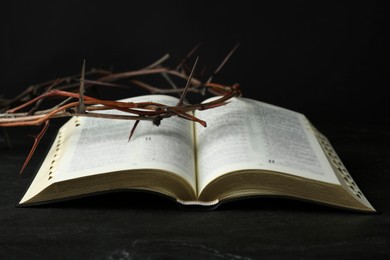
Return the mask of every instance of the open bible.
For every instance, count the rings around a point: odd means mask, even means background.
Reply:
[[[19,205],[32,205],[116,190],[140,190],[149,191],[165,195],[184,205],[216,206],[221,202],[254,196],[273,196],[299,199],[341,208],[369,212],[375,211],[358,187],[326,138],[315,129],[303,114],[246,98],[234,98],[226,105],[205,111],[196,111],[195,115],[208,123],[207,127],[176,117],[164,119],[158,127],[147,121],[140,122],[131,140],[127,141],[133,123],[125,120],[109,120],[84,117],[72,117],[59,131],[52,146],[30,186],[21,200]],[[178,99],[170,96],[160,95],[148,95],[125,100],[130,102],[151,101],[167,104],[176,104]]]

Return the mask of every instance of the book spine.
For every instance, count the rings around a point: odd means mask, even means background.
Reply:
[[[178,199],[177,198],[177,202],[182,205],[189,206],[206,206],[204,207],[214,206],[219,204],[219,200],[218,199],[211,201],[186,201]]]

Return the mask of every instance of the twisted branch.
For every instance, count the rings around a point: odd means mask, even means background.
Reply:
[[[241,95],[239,84],[224,85],[210,81],[218,73],[237,47],[237,45],[227,56],[222,63],[205,83],[196,78],[195,72],[196,60],[189,76],[181,69],[190,57],[189,55],[173,70],[161,65],[169,58],[168,53],[150,65],[142,69],[138,70],[117,73],[93,69],[85,72],[85,60],[80,75],[76,75],[54,80],[31,86],[13,99],[0,99],[0,127],[11,127],[39,125],[44,124],[41,132],[35,139],[34,144],[23,166],[25,167],[46,130],[51,119],[63,117],[80,116],[110,119],[136,120],[129,136],[129,141],[140,120],[148,120],[158,126],[163,119],[175,116],[198,123],[205,127],[207,123],[191,114],[194,110],[205,110],[224,105],[233,97]],[[151,93],[170,94],[178,94],[180,98],[178,103],[173,106],[152,102],[121,102],[95,98],[84,94],[87,89],[98,86],[114,88],[129,88],[129,83],[133,86],[137,86]],[[188,93],[203,93],[208,92],[219,97],[210,102],[195,104],[184,102]],[[171,88],[161,88],[153,86],[143,81],[139,77],[148,75],[161,75],[169,84]],[[48,109],[38,109],[42,102],[49,98],[56,98],[60,100],[56,105]],[[126,113],[114,114],[100,113],[104,110],[116,110]],[[185,88],[176,87],[179,81],[186,80]],[[191,51],[191,55],[196,51],[197,47]],[[15,106],[18,102],[21,105]],[[29,111],[24,111],[29,108]]]

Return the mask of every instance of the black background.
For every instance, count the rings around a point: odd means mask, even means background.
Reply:
[[[79,73],[83,58],[87,60],[87,68],[104,68],[122,71],[142,68],[169,52],[172,58],[167,65],[173,67],[198,43],[202,43],[200,50],[199,70],[206,66],[210,74],[237,42],[242,45],[215,81],[228,84],[241,83],[245,96],[258,99],[305,113],[314,121],[325,120],[345,121],[354,118],[370,118],[387,114],[387,98],[384,91],[389,88],[388,66],[389,54],[386,38],[386,12],[382,4],[371,0],[360,4],[340,1],[336,4],[284,3],[266,4],[255,1],[232,2],[222,1],[121,1],[110,3],[103,1],[66,1],[28,2],[17,1],[2,7],[1,24],[1,92],[9,97],[18,93],[29,85],[56,78]],[[135,95],[130,91],[127,95]]]
[[[381,213],[376,215],[357,214],[304,203],[275,199],[257,199],[225,205],[215,212],[183,211],[170,202],[152,195],[128,193],[106,195],[43,207],[24,209],[14,207],[43,157],[51,138],[45,138],[23,176],[17,174],[31,144],[27,136],[33,129],[15,129],[8,131],[14,146],[10,150],[0,136],[1,192],[0,255],[9,258],[49,258],[59,256],[63,258],[124,259],[203,257],[216,259],[301,258],[337,258],[341,259],[377,257],[389,257],[389,174],[389,118],[388,114],[389,60],[387,11],[381,2],[369,1],[361,3],[339,1],[335,4],[303,2],[266,4],[255,1],[119,1],[60,1],[34,2],[15,1],[1,5],[0,64],[0,95],[9,98],[24,90],[27,86],[47,80],[79,73],[83,59],[87,59],[87,68],[103,68],[124,71],[145,67],[166,53],[171,53],[171,58],[167,65],[173,67],[198,43],[203,43],[198,53],[200,67],[206,66],[209,74],[237,42],[240,47],[215,81],[228,84],[240,83],[245,96],[302,112],[322,131],[329,137],[350,172],[369,199]],[[129,91],[126,95],[139,95],[137,91]]]

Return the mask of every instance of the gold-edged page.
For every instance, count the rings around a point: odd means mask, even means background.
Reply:
[[[61,181],[109,172],[113,172],[126,170],[151,169],[162,170],[174,173],[185,179],[195,189],[196,185],[195,176],[193,129],[192,122],[176,117],[163,119],[160,126],[153,125],[152,121],[140,121],[130,141],[128,140],[134,121],[115,119],[100,119],[88,117],[74,118],[75,124],[69,131],[63,143],[63,156],[55,169],[53,181]],[[122,100],[129,102],[142,102],[151,101],[169,105],[174,105],[178,102],[178,98],[162,95],[148,95]],[[118,111],[112,111],[108,113],[122,114]]]
[[[299,113],[258,101],[245,98],[234,98],[227,105],[204,111],[196,111],[195,115],[208,123],[206,128],[196,125],[198,185],[198,193],[199,195],[206,185],[215,179],[227,173],[244,170],[269,170],[293,175],[334,184],[340,184],[323,152],[306,117]]]

